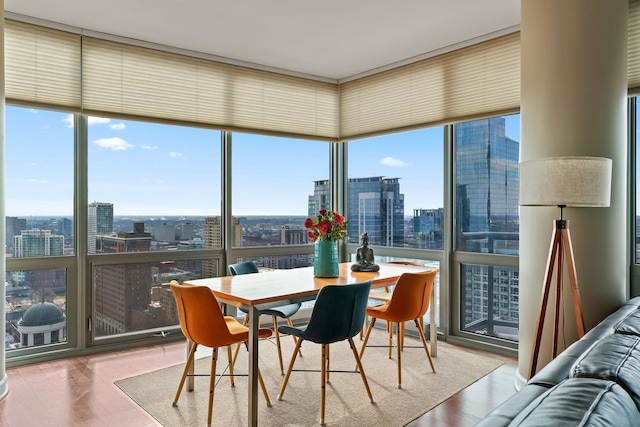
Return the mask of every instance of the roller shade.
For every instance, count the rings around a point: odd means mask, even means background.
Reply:
[[[22,103],[37,106],[68,109],[74,111],[79,111],[81,106],[81,38],[79,34],[9,20],[5,20],[5,91],[7,102]]]
[[[327,83],[162,51],[84,36],[83,41],[83,112],[95,115],[114,114],[132,117],[153,118],[213,125],[222,129],[248,131],[291,136],[305,136],[336,140],[338,131],[338,90],[335,84]]]
[[[629,93],[636,95],[640,94],[640,1],[634,0],[629,3],[628,29],[627,60],[627,73]]]
[[[485,42],[342,84],[340,88],[340,139],[345,140],[389,132],[471,119],[485,115],[518,110],[520,100],[520,34],[518,32]]]

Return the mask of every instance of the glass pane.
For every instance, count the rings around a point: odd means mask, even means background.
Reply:
[[[356,244],[360,242],[360,235],[366,231],[370,237],[370,245],[435,249],[443,249],[443,149],[444,131],[442,127],[438,127],[348,142],[348,151],[348,207],[347,218],[349,222],[348,241]]]
[[[289,255],[265,256],[261,256],[238,258],[237,262],[253,261],[261,272],[279,269],[289,269],[313,266],[313,254],[291,254]]]
[[[519,115],[491,118],[455,124],[455,221],[456,251],[519,255]]]
[[[238,221],[241,238],[233,237],[233,246],[265,246],[299,244],[307,243],[308,239],[304,223],[310,208],[310,194],[314,193],[314,184],[319,179],[326,181],[328,186],[329,162],[329,144],[325,142],[301,140],[237,133],[233,133],[233,181],[232,201],[234,221]]]
[[[65,343],[67,339],[66,298],[67,292],[67,274],[66,269],[47,269],[45,270],[10,271],[6,272],[6,298],[5,302],[6,322],[5,349],[10,350],[38,346]]]
[[[519,333],[518,324],[519,314],[519,270],[514,268],[469,264],[461,264],[460,280],[461,286],[461,329],[465,331],[514,341],[518,341]]]
[[[393,257],[376,257],[376,262],[402,262],[415,263],[429,267],[427,268],[439,269],[439,262],[435,261]],[[440,327],[440,276],[439,272],[436,276],[434,283],[435,309],[435,321],[436,327]],[[430,323],[430,313],[432,308],[431,304],[424,317],[424,322],[426,326]],[[371,292],[375,292],[373,289]]]
[[[144,263],[103,265],[94,267],[94,306],[93,329],[96,339],[150,329],[161,329],[179,325],[174,297],[169,285],[171,280],[183,281],[201,278],[205,263],[216,264],[212,268],[218,269],[218,260],[193,260]]]
[[[8,106],[6,110],[6,160],[4,164],[6,172],[5,198],[6,214],[6,257],[27,257],[56,256],[74,253],[73,199],[74,189],[74,147],[73,116],[63,113]]]
[[[90,202],[88,208],[88,253],[152,251],[214,247],[212,242],[205,242],[205,226],[214,215],[220,215],[221,205],[220,132],[204,129],[90,117],[88,135],[88,185]]]

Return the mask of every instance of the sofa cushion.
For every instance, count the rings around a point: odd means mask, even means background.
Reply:
[[[597,343],[599,339],[591,338],[584,338],[575,342],[568,347],[554,359],[544,367],[528,381],[528,384],[534,384],[550,388],[569,378],[571,369],[575,363],[589,348]]]
[[[630,313],[616,325],[615,330],[616,333],[632,335],[640,336],[640,310],[635,310]]]
[[[604,338],[587,350],[576,362],[571,370],[570,376],[574,378],[594,378],[614,381],[624,388],[633,399],[638,409],[640,410],[640,337],[630,335],[614,334]]]
[[[636,303],[640,303],[640,298],[634,298],[634,300],[628,302],[617,309],[617,310],[610,314],[586,333],[584,337],[590,339],[599,339],[611,334],[614,333],[617,326],[632,313],[637,312],[639,308]]]
[[[515,394],[508,399],[502,404],[493,410],[488,416],[474,426],[476,427],[507,427],[515,417],[535,399],[549,390],[547,387],[536,385],[525,385]]]
[[[571,378],[550,389],[544,394],[536,399],[521,412],[508,426],[525,426],[545,427],[605,426],[628,427],[637,426],[640,415],[633,401],[620,385],[612,381],[594,379],[590,378]]]

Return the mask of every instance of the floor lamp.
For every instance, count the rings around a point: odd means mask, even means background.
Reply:
[[[563,208],[568,207],[608,207],[610,203],[612,159],[594,157],[554,157],[520,162],[520,206],[556,206],[560,208],[560,220],[554,220],[551,242],[544,279],[544,285],[536,324],[529,368],[529,379],[536,373],[546,311],[555,270],[555,304],[552,360],[558,354],[558,335],[562,288],[563,266],[566,261],[578,334],[581,338],[585,331],[574,258],[569,228],[569,221],[563,218]]]

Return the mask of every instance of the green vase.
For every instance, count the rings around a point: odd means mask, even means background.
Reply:
[[[314,276],[319,277],[339,277],[339,269],[338,254],[337,241],[333,240],[317,240],[315,243],[314,258]]]

